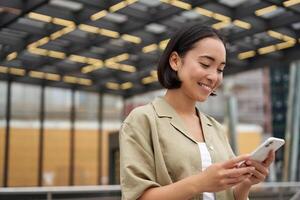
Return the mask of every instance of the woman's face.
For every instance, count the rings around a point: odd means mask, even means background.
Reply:
[[[176,65],[177,69],[175,69],[178,73],[179,78],[182,82],[180,89],[188,97],[193,100],[202,102],[206,100],[212,92],[216,90],[221,83],[223,78],[223,72],[225,65],[226,55],[226,51],[223,42],[216,38],[210,37],[199,40],[196,44],[195,42],[194,48],[187,52],[183,58],[180,58],[175,52],[170,58],[170,64],[174,70],[174,60]]]

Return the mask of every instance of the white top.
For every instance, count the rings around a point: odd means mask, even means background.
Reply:
[[[211,157],[207,148],[206,144],[204,143],[198,143],[199,151],[200,149],[200,154],[202,165],[202,171],[204,170],[212,164]],[[214,193],[206,192],[204,192],[203,195],[203,200],[215,200]]]

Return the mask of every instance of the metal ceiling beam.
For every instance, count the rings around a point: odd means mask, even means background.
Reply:
[[[19,19],[17,18],[23,17],[30,12],[31,12],[46,4],[46,2],[47,4],[49,0],[41,0],[41,2],[36,4],[37,5],[31,6],[33,7],[27,8],[25,6],[25,8],[20,15],[18,15],[12,19],[8,21],[3,24],[1,24],[0,29],[4,27],[6,27],[15,22]],[[29,3],[31,1],[25,1]]]

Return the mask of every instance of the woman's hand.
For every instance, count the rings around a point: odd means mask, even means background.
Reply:
[[[208,192],[216,192],[221,191],[227,189],[244,181],[249,178],[252,174],[256,173],[254,166],[246,166],[242,168],[237,167],[239,163],[243,161],[247,161],[250,157],[248,155],[244,155],[232,159],[222,163],[217,163],[213,164],[199,174],[202,177],[201,182],[201,187],[203,191]]]
[[[267,158],[262,162],[258,162],[253,160],[250,160],[246,161],[246,166],[251,166],[255,168],[254,173],[248,179],[244,180],[244,181],[243,185],[250,186],[261,182],[265,180],[269,173],[269,169],[268,169],[270,165],[274,160],[275,159],[275,155],[274,151],[270,151]]]

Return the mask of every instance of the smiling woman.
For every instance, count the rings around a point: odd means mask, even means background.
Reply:
[[[274,158],[274,153],[270,153],[267,159],[262,163],[252,161],[246,166],[237,168],[239,162],[248,160],[250,156],[244,155],[235,157],[228,142],[223,127],[213,118],[199,111],[195,106],[196,102],[203,102],[216,91],[222,82],[224,69],[226,61],[226,51],[224,41],[217,31],[209,27],[198,24],[190,24],[177,32],[170,40],[160,60],[158,68],[158,80],[167,90],[165,95],[144,106],[134,109],[124,121],[120,133],[120,167],[122,194],[122,199],[130,200],[139,199],[143,200],[160,199],[178,200],[189,199],[220,200],[247,199],[249,190],[252,185],[264,180],[267,174],[267,169]]]

